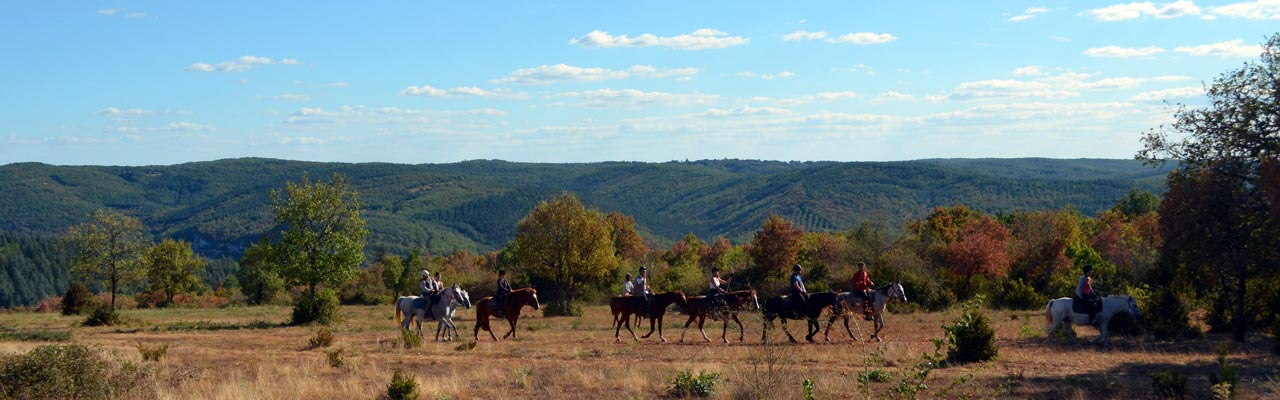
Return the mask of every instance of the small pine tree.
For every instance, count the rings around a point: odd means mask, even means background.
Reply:
[[[983,299],[980,295],[962,305],[963,314],[953,321],[953,325],[943,325],[948,345],[947,357],[949,361],[961,363],[972,362],[981,362],[994,359],[998,354],[998,347],[995,341],[995,333],[988,318],[981,310]]]
[[[63,297],[61,307],[61,311],[63,315],[77,315],[82,314],[91,310],[96,306],[96,299],[88,288],[84,284],[77,282],[72,283]]]

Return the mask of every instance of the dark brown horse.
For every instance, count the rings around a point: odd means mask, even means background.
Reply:
[[[540,307],[536,290],[532,288],[524,288],[522,289],[514,290],[508,294],[503,313],[510,326],[510,331],[503,335],[503,339],[509,337],[516,338],[516,326],[522,307],[531,306],[537,311]],[[498,340],[491,329],[489,321],[490,316],[497,317],[491,310],[495,302],[492,297],[486,297],[479,300],[476,304],[477,312],[476,325],[472,337],[478,341],[478,330],[483,329],[489,332],[495,341]]]
[[[755,289],[728,292],[723,297],[725,301],[724,314],[718,317],[723,319],[722,340],[726,343],[730,342],[726,339],[728,322],[731,319],[738,324],[740,332],[739,342],[745,340],[743,324],[736,314],[745,307],[750,306],[760,309]],[[711,314],[706,296],[688,297],[686,310],[690,316],[683,329],[680,342],[684,342],[684,336],[689,326],[693,321],[697,320],[697,326],[705,341],[710,341],[703,329],[704,322]]]
[[[649,338],[655,330],[655,324],[661,343],[666,341],[662,331],[662,324],[666,309],[674,302],[682,308],[686,307],[686,299],[684,293],[680,291],[657,293],[652,295],[649,303],[650,331],[642,337]],[[627,296],[616,296],[611,299],[610,304],[615,326],[615,341],[619,341],[620,329],[624,324],[636,340],[640,340],[631,328],[630,318],[632,314],[643,317],[644,313],[637,296]]]

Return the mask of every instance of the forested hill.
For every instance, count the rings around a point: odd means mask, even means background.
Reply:
[[[426,246],[434,253],[463,249],[484,251],[501,247],[513,237],[516,224],[538,201],[566,191],[576,193],[585,203],[605,211],[619,211],[634,217],[642,234],[663,243],[693,233],[702,238],[722,236],[743,241],[771,214],[778,214],[811,230],[841,230],[870,219],[896,225],[924,215],[934,207],[961,203],[989,212],[1061,208],[1070,205],[1089,215],[1111,206],[1132,187],[1162,193],[1167,172],[1127,160],[987,159],[948,159],[869,163],[785,162],[731,160],[655,163],[530,164],[499,161],[472,161],[450,164],[320,163],[262,159],[234,159],[165,166],[126,167],[104,166],[56,166],[34,163],[0,165],[0,230],[35,233],[61,233],[99,207],[117,208],[142,220],[156,235],[190,240],[207,257],[235,256],[272,225],[269,192],[309,173],[312,179],[329,180],[334,172],[348,176],[364,202],[371,233],[369,248],[403,252],[410,246]]]

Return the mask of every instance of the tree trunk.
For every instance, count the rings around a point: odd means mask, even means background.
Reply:
[[[111,296],[110,309],[112,314],[116,313],[115,312],[115,304],[117,289],[117,284],[118,280],[114,273],[111,279]]]
[[[1239,264],[1237,275],[1236,300],[1232,324],[1232,335],[1234,340],[1238,342],[1244,342],[1248,319],[1246,312],[1246,278],[1247,264]]]

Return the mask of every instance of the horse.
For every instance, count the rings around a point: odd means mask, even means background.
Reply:
[[[879,334],[884,326],[883,312],[889,300],[896,300],[903,303],[908,302],[904,289],[900,283],[895,282],[878,288],[873,291],[874,299],[871,304],[874,332],[870,337],[878,341],[883,341]],[[847,306],[846,312],[840,315],[832,314],[824,334],[824,340],[830,341],[829,332],[836,318],[843,317],[844,327],[851,338],[856,341],[860,340],[853,333],[849,326],[849,314],[858,315],[864,308],[865,299],[861,293],[845,292],[839,294],[840,299]]]
[[[503,339],[516,337],[516,325],[523,307],[531,305],[535,311],[541,308],[535,288],[525,288],[511,291],[507,296],[507,300],[503,309],[503,315],[510,325],[510,331],[503,335]],[[476,325],[473,332],[473,338],[478,340],[478,330],[483,329],[489,332],[495,341],[498,340],[490,328],[489,317],[499,317],[491,311],[496,300],[491,297],[485,297],[477,302],[477,316]]]
[[[446,341],[450,338],[449,334],[451,329],[454,338],[458,337],[457,329],[452,320],[454,312],[458,305],[464,305],[469,309],[471,305],[468,293],[455,284],[440,292],[441,299],[430,310],[434,318],[438,323],[435,340],[439,342],[441,331],[445,333]],[[395,301],[395,322],[407,331],[411,323],[416,319],[418,336],[423,336],[422,329],[422,322],[427,319],[427,299],[417,296],[402,296]]]
[[[650,324],[651,330],[642,337],[647,338],[653,334],[656,327],[661,342],[667,342],[662,332],[662,324],[666,310],[674,302],[682,308],[686,307],[687,299],[682,291],[653,294],[649,304]],[[643,316],[645,310],[639,309],[638,300],[639,296],[614,296],[609,303],[615,327],[615,342],[619,341],[620,329],[624,324],[637,342],[639,339],[631,329],[630,318],[633,313],[638,317]]]
[[[730,342],[726,339],[728,322],[731,319],[738,324],[740,332],[739,342],[745,340],[744,327],[738,316],[738,311],[748,304],[754,305],[755,309],[760,309],[756,291],[752,289],[727,292],[723,297],[726,303],[718,318],[723,319],[722,340],[726,343]],[[680,342],[684,342],[685,333],[692,322],[697,320],[697,326],[705,341],[710,341],[703,329],[705,319],[709,316],[716,318],[709,308],[706,296],[695,296],[687,299],[685,310],[689,316],[682,332]]]
[[[813,338],[821,327],[817,320],[823,310],[831,308],[840,302],[839,296],[835,293],[827,292],[811,294],[800,313],[794,311],[788,303],[788,296],[780,296],[769,299],[765,304],[763,315],[762,343],[767,342],[767,332],[776,317],[781,319],[783,330],[793,344],[797,342],[786,327],[786,319],[807,320],[808,332],[805,339],[809,342],[814,342]]]
[[[1101,339],[1105,343],[1109,343],[1108,325],[1111,318],[1116,314],[1122,312],[1128,313],[1135,318],[1142,318],[1137,302],[1132,296],[1122,295],[1111,295],[1102,299],[1102,309],[1096,316],[1100,336],[1093,341]],[[1073,299],[1068,297],[1050,300],[1046,309],[1046,323],[1051,326],[1048,331],[1048,337],[1050,341],[1058,327],[1065,324],[1069,327],[1072,323],[1087,325],[1089,321],[1089,315],[1073,312]]]

